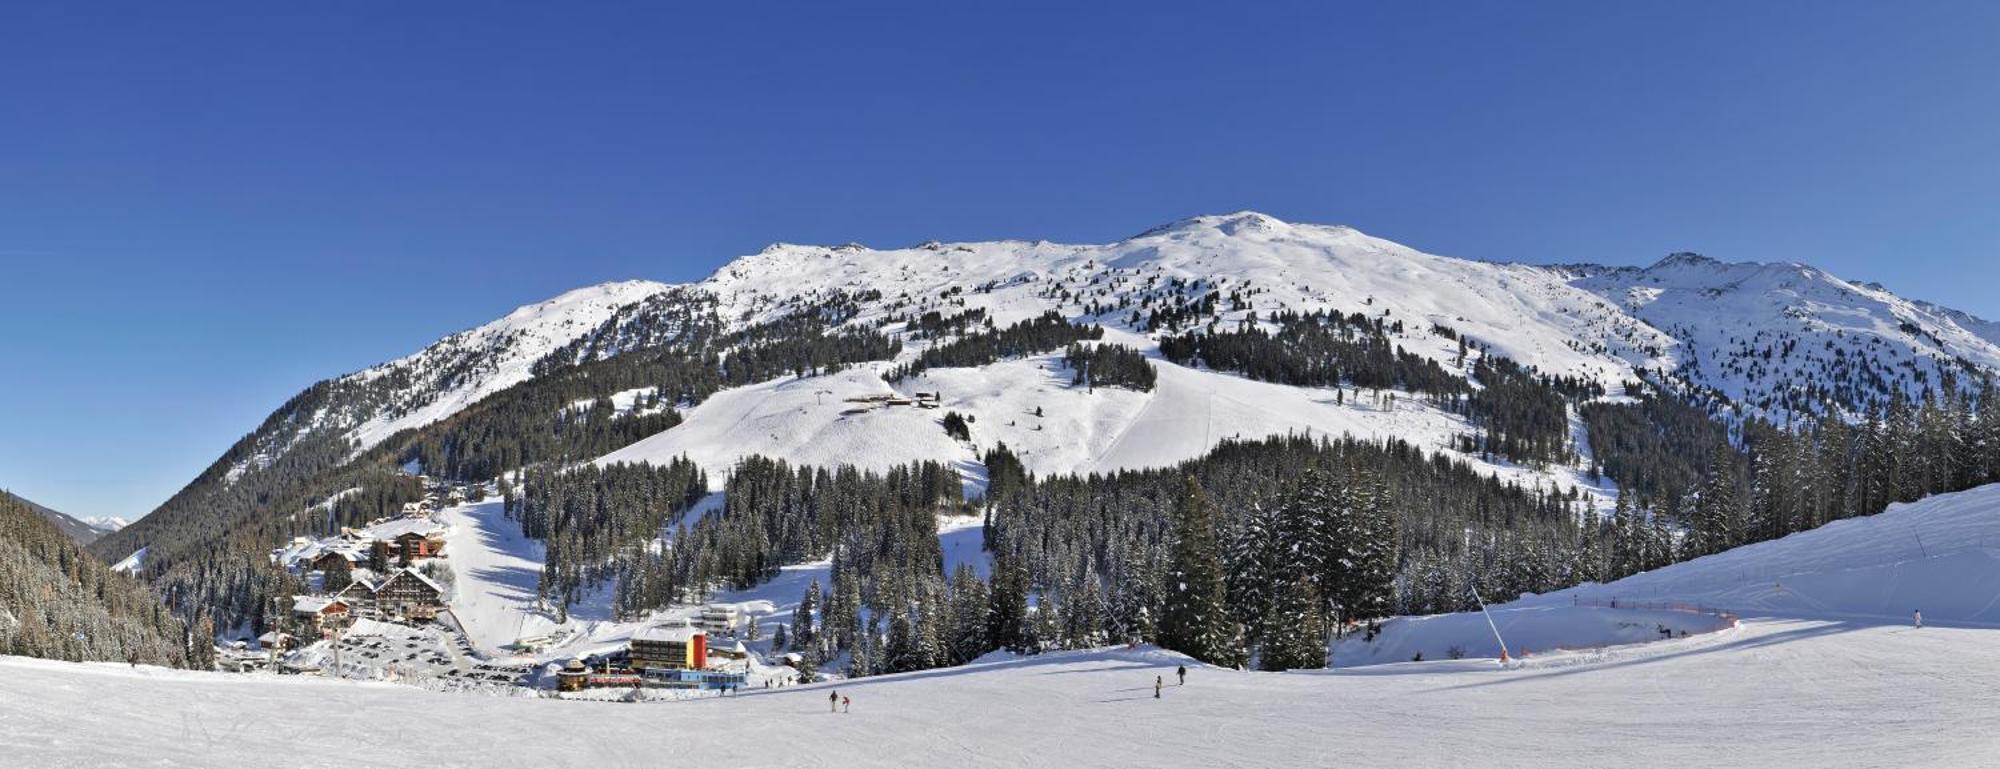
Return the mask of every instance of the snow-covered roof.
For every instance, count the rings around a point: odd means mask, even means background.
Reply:
[[[412,533],[424,536],[442,535],[444,527],[437,523],[428,519],[397,519],[370,526],[363,531],[364,535],[376,539],[391,540],[403,535]]]
[[[705,631],[686,625],[656,625],[640,629],[631,636],[633,641],[672,643],[686,643],[697,637],[705,636]]]
[[[294,613],[307,613],[318,614],[335,605],[339,605],[344,608],[345,604],[337,599],[317,596],[297,596],[294,600],[293,609]]]
[[[396,572],[383,581],[384,586],[401,576],[408,575],[441,594],[444,592],[442,587],[413,568],[405,567]]]

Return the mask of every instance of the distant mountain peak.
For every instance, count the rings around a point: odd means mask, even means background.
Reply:
[[[1271,215],[1246,209],[1230,213],[1192,216],[1150,228],[1131,238],[1133,240],[1177,233],[1204,230],[1215,230],[1225,235],[1234,236],[1249,233],[1265,233],[1278,232],[1291,228],[1291,224]]]
[[[1685,251],[1672,253],[1656,262],[1647,269],[1652,270],[1692,267],[1703,267],[1720,266],[1725,264],[1719,260],[1698,253]]]

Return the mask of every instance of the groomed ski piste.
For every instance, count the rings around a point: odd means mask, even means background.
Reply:
[[[1991,727],[2000,706],[2000,485],[1930,499],[1602,585],[1589,585],[1494,606],[1495,625],[1527,655],[1500,665],[1485,619],[1476,614],[1391,619],[1372,643],[1353,637],[1337,645],[1331,670],[1272,674],[1215,669],[1149,646],[1016,657],[997,653],[968,666],[657,704],[565,702],[430,692],[406,685],[0,658],[0,766],[43,767],[381,766],[384,760],[422,767],[646,767],[674,765],[861,767],[1393,766],[1574,767],[1793,766],[1989,766],[2000,740]],[[1723,610],[1731,617],[1647,607],[1670,602]],[[1661,641],[1656,626],[1670,623],[1693,632]],[[827,712],[834,691],[852,701],[850,712]],[[1191,669],[1186,686],[1176,686],[1172,670],[1183,663]],[[1461,660],[1442,656],[1453,645],[1467,653]],[[1154,678],[1168,683],[1156,700]]]

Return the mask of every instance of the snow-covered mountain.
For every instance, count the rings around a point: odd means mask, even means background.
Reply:
[[[104,533],[114,532],[130,525],[130,521],[124,518],[112,516],[102,516],[82,519],[85,524],[98,531]]]
[[[1853,413],[1899,390],[1913,394],[1950,374],[1991,371],[2000,361],[1992,323],[1797,264],[1729,264],[1691,254],[1675,254],[1648,268],[1501,264],[1431,255],[1345,227],[1293,224],[1248,212],[1186,219],[1104,246],[1039,242],[931,243],[895,250],[779,244],[733,262],[693,288],[714,296],[723,317],[745,322],[776,318],[810,300],[838,295],[867,297],[851,323],[863,326],[926,312],[982,311],[998,326],[1052,311],[1111,329],[1106,339],[1154,351],[1161,333],[1134,314],[1216,292],[1227,306],[1203,322],[1228,329],[1255,320],[1268,329],[1276,312],[1360,313],[1388,320],[1395,345],[1466,374],[1471,367],[1457,347],[1461,337],[1546,373],[1595,380],[1613,394],[1641,375],[1750,415],[1777,417],[1832,408]],[[1437,446],[1463,427],[1412,398],[1396,417],[1317,392],[1155,361],[1162,383],[1153,393],[1085,396],[1069,388],[1052,356],[967,369],[936,369],[893,389],[942,392],[947,407],[978,415],[989,443],[1003,440],[1041,473],[1163,465],[1195,456],[1221,438],[1311,430],[1405,436]],[[687,425],[614,453],[607,461],[714,456],[712,467],[727,467],[727,458],[757,451],[815,461],[897,462],[955,454],[945,439],[881,412],[841,419],[846,399],[891,391],[890,384],[863,371],[808,382],[773,382],[694,408]],[[1024,426],[1019,416],[1039,405],[1058,422]]]
[[[951,313],[980,310],[998,327],[1054,310],[1069,319],[1104,325],[1118,342],[1149,347],[1164,333],[1132,315],[1217,292],[1227,305],[1202,321],[1227,328],[1256,318],[1269,329],[1274,312],[1352,312],[1402,323],[1391,335],[1398,346],[1465,372],[1456,336],[1545,373],[1595,380],[1614,392],[1638,370],[1657,372],[1667,381],[1722,395],[1751,415],[1812,410],[1828,399],[1847,410],[1886,398],[1891,390],[1936,386],[1945,372],[1989,371],[2000,365],[2000,325],[1798,264],[1725,263],[1692,254],[1675,254],[1648,268],[1542,267],[1431,255],[1345,227],[1287,223],[1260,213],[1189,218],[1104,246],[1035,242],[927,243],[904,249],[779,244],[729,263],[701,283],[675,287],[638,281],[574,291],[548,304],[578,304],[579,295],[593,297],[586,311],[533,313],[527,307],[499,323],[447,339],[424,353],[355,376],[363,380],[393,372],[409,382],[451,382],[434,395],[404,396],[351,433],[362,444],[433,419],[523,378],[522,358],[584,335],[629,336],[648,316],[641,312],[613,313],[604,305],[676,292],[677,297],[707,296],[725,324],[738,326],[781,317],[819,299],[853,297],[859,308],[847,324],[901,330],[896,321],[928,311]],[[462,371],[472,339],[486,340],[518,333],[541,343],[510,348],[484,371]],[[578,319],[608,316],[614,321],[599,329],[584,329]]]
[[[401,430],[423,426],[452,415],[480,399],[528,380],[534,363],[597,328],[619,310],[670,290],[670,285],[636,280],[601,284],[570,291],[546,301],[521,307],[493,322],[449,336],[412,355],[322,383],[301,397],[319,395],[290,405],[259,430],[253,453],[232,463],[228,477],[232,480],[253,467],[263,467],[310,433],[339,433],[357,451],[371,447]]]
[[[1257,212],[1183,219],[1110,244],[1083,245],[1030,241],[927,243],[900,249],[779,244],[733,261],[698,283],[618,282],[578,289],[445,339],[412,355],[313,386],[275,413],[203,477],[227,486],[310,443],[314,467],[353,457],[403,431],[436,423],[547,372],[703,337],[729,356],[727,335],[815,312],[835,326],[885,335],[903,346],[893,358],[725,388],[697,402],[675,403],[685,423],[610,452],[606,462],[660,460],[686,454],[719,478],[738,457],[757,452],[808,464],[850,463],[879,467],[919,459],[956,459],[976,482],[979,453],[1003,441],[1037,473],[1083,472],[1166,465],[1200,455],[1224,439],[1290,433],[1398,437],[1428,449],[1451,451],[1467,420],[1417,393],[1288,385],[1164,359],[1159,341],[1175,333],[1259,328],[1275,332],[1279,314],[1324,312],[1371,322],[1388,344],[1466,379],[1488,355],[1506,358],[1548,375],[1595,383],[1615,400],[1638,378],[1708,400],[1726,415],[1783,417],[1831,407],[1849,414],[1888,398],[2000,368],[2000,325],[1796,264],[1727,263],[1680,253],[1645,268],[1505,264],[1429,254],[1346,227],[1288,223]],[[893,370],[969,329],[1002,327],[1049,313],[1104,329],[1103,343],[1127,345],[1150,357],[1159,382],[1149,391],[1075,387],[1060,350],[961,367],[936,366],[893,382]],[[936,430],[935,414],[868,406],[919,392],[938,392],[942,406],[975,419],[969,442]],[[1576,463],[1532,469],[1489,461],[1494,474],[1583,488],[1589,448],[1576,437]],[[149,540],[139,532],[117,540],[120,558]],[[610,397],[628,410],[645,389]],[[945,321],[943,330],[919,328],[927,312]]]
[[[1815,412],[1827,401],[1849,408],[1881,399],[1898,386],[1906,391],[1940,382],[1948,374],[1977,376],[2000,365],[1997,326],[1963,312],[1899,297],[1879,285],[1845,281],[1813,267],[1794,263],[1726,263],[1693,254],[1674,254],[1649,267],[1602,270],[1575,283],[1606,298],[1630,316],[1671,335],[1677,342],[1675,359],[1679,379],[1723,393],[1751,413]]]

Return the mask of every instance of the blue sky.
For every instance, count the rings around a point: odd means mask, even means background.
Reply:
[[[569,288],[614,279],[692,280],[771,241],[895,244],[1014,237],[1102,243],[1186,215],[1252,208],[1293,220],[1347,224],[1436,253],[1521,261],[1645,263],[1678,249],[1734,260],[1801,260],[1990,317],[2000,316],[2000,53],[2000,4],[1704,3],[1229,4],[1069,4],[743,5],[736,9],[537,3],[354,4],[7,4],[0,22],[0,485],[74,514],[135,516],[150,510],[305,384],[389,358]]]

